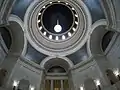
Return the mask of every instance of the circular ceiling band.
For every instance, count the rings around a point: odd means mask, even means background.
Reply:
[[[86,42],[88,38],[91,31],[91,26],[92,22],[90,13],[86,5],[80,0],[77,1],[73,0],[64,0],[60,1],[54,0],[56,1],[48,0],[45,0],[41,1],[35,1],[29,6],[24,18],[25,32],[27,38],[30,43],[35,49],[44,54],[51,56],[65,56],[73,53],[80,49]],[[55,29],[57,30],[59,31],[55,31]],[[65,13],[63,12],[64,10],[65,12]],[[61,10],[64,9],[63,11]]]

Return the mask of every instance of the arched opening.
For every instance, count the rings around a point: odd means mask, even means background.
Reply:
[[[69,68],[72,68],[74,64],[73,63],[73,62],[66,57],[48,57],[44,59],[40,64],[41,68],[44,68],[46,73],[51,67],[58,66],[64,68],[67,73],[69,70]]]
[[[106,70],[106,74],[111,84],[112,85],[119,81],[119,80],[115,75],[112,70],[108,69]]]
[[[19,20],[20,19],[14,16],[10,16],[9,19],[9,25],[7,26],[6,27],[7,30],[9,30],[12,40],[12,42],[9,49],[8,53],[4,60],[3,60],[1,65],[0,66],[1,68],[6,70],[7,72],[6,76],[3,78],[5,79],[3,83],[1,84],[7,87],[11,87],[12,86],[11,84],[12,80],[9,80],[9,78],[14,67],[17,61],[22,53],[24,46],[24,36],[22,22]],[[7,83],[4,82],[9,82]]]
[[[45,86],[45,90],[69,90],[68,74],[67,76],[66,72],[64,68],[59,66],[54,66],[50,68],[46,74]]]
[[[44,65],[45,73],[44,85],[44,89],[42,90],[68,90],[70,89],[69,85],[70,87],[70,82],[68,73],[69,69],[71,66],[69,60],[66,59],[68,58],[46,58],[46,60],[43,60],[42,64],[41,62],[42,65],[44,61],[45,61]]]
[[[103,36],[104,36],[107,31],[105,30],[105,26],[103,25],[99,25],[101,26],[96,27],[92,33],[90,39],[90,51],[92,55],[98,54],[102,54],[105,52],[103,52],[101,44]]]
[[[102,48],[102,42],[104,35],[108,32],[105,27],[106,27],[107,23],[106,20],[102,19],[97,21],[92,25],[92,31],[89,39],[87,43],[87,48],[89,56],[94,56],[98,54],[103,55],[104,53],[103,49]]]
[[[66,72],[65,69],[59,66],[55,66],[51,67],[48,71],[48,73],[65,73]]]
[[[9,53],[18,53],[16,54],[21,55],[22,49],[23,51],[24,43],[24,39],[23,26],[20,26],[19,23],[18,23],[14,21],[10,21],[10,25],[6,27],[9,28],[10,31],[12,36],[12,42],[11,46],[9,50]]]
[[[3,40],[8,50],[9,48],[10,50],[11,43],[12,45],[12,40],[11,35],[8,29],[4,27],[0,27],[0,33]],[[2,42],[1,41],[1,43],[2,43]]]
[[[7,55],[12,43],[12,38],[10,33],[8,29],[4,27],[0,27],[0,64],[1,64]]]
[[[102,50],[105,51],[109,44],[112,39],[112,38],[114,34],[115,33],[111,31],[107,31],[109,32],[106,32],[102,39],[102,44],[101,42],[102,46]]]

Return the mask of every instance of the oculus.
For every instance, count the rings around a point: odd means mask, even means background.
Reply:
[[[78,15],[75,10],[74,7],[70,6],[68,3],[57,1],[59,2],[51,2],[48,4],[42,7],[43,8],[39,11],[38,16],[37,24],[40,32],[41,33],[49,39],[58,41],[59,40],[63,40],[67,39],[67,38],[72,36],[75,32],[77,28],[79,22],[78,21]]]

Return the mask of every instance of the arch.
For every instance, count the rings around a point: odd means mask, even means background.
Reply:
[[[49,73],[65,73],[66,72],[64,68],[60,66],[54,66],[48,69],[50,70],[46,71]]]
[[[87,42],[87,48],[88,54],[89,56],[93,56],[97,54],[103,54],[102,46],[101,45],[102,39],[105,34],[107,31],[106,29],[105,31],[105,26],[107,25],[107,21],[103,19],[97,21],[92,25],[92,29],[90,35],[90,36]]]
[[[70,69],[68,68],[72,68],[74,64],[73,63],[73,62],[66,57],[59,57],[61,56],[57,57],[55,57],[51,56],[53,57],[48,57],[43,60],[40,64],[40,67],[45,69],[46,71],[53,66],[61,66],[62,67],[67,71]],[[54,63],[53,64],[53,62],[54,62]]]
[[[13,42],[12,40],[12,45],[10,51],[12,53],[19,55],[21,55],[21,53],[24,54],[25,52],[26,47],[27,49],[27,41],[24,35],[24,27],[23,22],[19,17],[15,15],[11,15],[8,20],[10,24],[7,28],[10,30],[12,36]]]
[[[8,52],[8,54],[5,60],[9,60],[9,58],[13,57],[11,56],[16,56],[16,58],[20,56],[23,50],[25,41],[26,41],[24,37],[23,29],[24,31],[23,23],[20,18],[14,15],[11,15],[8,20],[9,21],[9,25],[5,27],[9,30],[9,31],[11,35],[12,41],[11,47],[10,48]]]
[[[0,67],[4,69],[8,72],[5,78],[5,82],[7,82],[7,83],[4,83],[7,88],[8,86],[7,87],[8,83],[9,78],[11,74],[12,70],[14,67],[18,59],[21,55],[24,47],[24,42],[25,42],[24,38],[25,40],[24,35],[23,29],[24,30],[23,26],[23,22],[20,20],[22,19],[20,19],[16,16],[15,15],[11,15],[8,19],[9,23],[9,25],[5,27],[9,30],[9,31],[11,35],[12,41],[11,47],[10,48],[8,52],[8,54],[4,60],[3,61]]]
[[[11,46],[11,43],[12,43],[12,39],[11,39],[11,36],[9,30],[6,28],[5,27],[0,27],[1,40],[3,42],[2,44],[5,45],[3,46],[6,52],[8,52],[9,49],[10,49]],[[4,44],[3,43],[4,43]],[[5,46],[5,47],[4,46]]]
[[[109,31],[107,32],[106,32],[102,39],[102,48],[104,52],[105,52],[107,48],[110,43],[110,42],[112,39],[115,33],[116,32]]]
[[[87,78],[84,82],[84,86],[85,90],[97,90],[97,88],[93,79],[89,78]]]

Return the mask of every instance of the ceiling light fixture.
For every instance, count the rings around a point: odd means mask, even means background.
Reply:
[[[101,84],[99,79],[96,79],[95,81],[94,79],[96,86],[100,86]]]
[[[39,29],[40,31],[42,28],[42,26],[40,26]]]
[[[117,77],[120,73],[119,74],[119,69],[118,69],[114,70],[115,77],[116,75]]]
[[[75,13],[75,17],[78,17],[77,13],[76,15]]]
[[[76,20],[75,23],[76,24],[78,25],[78,22]]]
[[[76,30],[74,27],[73,29],[74,33]]]
[[[56,31],[57,33],[62,31],[62,28],[60,24],[59,26],[59,20],[57,20],[57,25],[55,25],[54,29],[55,33]]]
[[[42,33],[45,35],[46,35],[46,32]]]
[[[59,39],[57,35],[56,38],[57,41]]]
[[[52,39],[52,35],[49,35],[49,39]]]
[[[73,35],[69,32],[68,31],[68,36],[72,37],[71,36]]]
[[[64,34],[62,37],[63,41],[65,38]]]
[[[36,21],[39,23],[40,21],[41,20]]]
[[[82,86],[80,86],[80,90],[84,90],[84,87]]]

